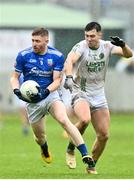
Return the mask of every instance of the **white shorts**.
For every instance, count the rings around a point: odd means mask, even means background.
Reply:
[[[60,89],[58,91],[62,100],[62,101],[66,108],[66,110],[68,117],[73,117],[74,115],[73,109],[71,103],[72,99],[71,101],[72,98],[70,90],[63,88],[65,87],[60,87]]]
[[[30,124],[31,122],[31,124],[36,122],[40,120],[48,113],[50,108],[53,103],[54,102],[58,100],[61,101],[61,99],[58,92],[56,91],[52,92],[51,92],[47,98],[37,103],[27,103],[27,111],[29,122]]]
[[[15,96],[15,104],[17,107],[18,108],[26,108],[26,102],[19,99],[17,99],[19,98]]]
[[[105,95],[105,94],[103,91],[101,94],[92,96],[87,95],[83,92],[79,93],[78,93],[73,96],[72,94],[72,104],[73,108],[74,106],[78,101],[85,100],[89,103],[91,112],[96,111],[96,110],[104,108],[108,109],[108,105]]]
[[[63,102],[65,106],[69,108],[70,106],[71,108],[71,94],[69,89],[65,89],[64,87],[61,87],[58,91]]]

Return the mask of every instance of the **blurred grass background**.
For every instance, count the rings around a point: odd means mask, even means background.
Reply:
[[[111,119],[110,138],[104,153],[98,163],[97,166],[98,175],[90,175],[85,173],[85,165],[82,163],[80,155],[78,151],[76,151],[77,161],[77,168],[73,170],[68,169],[65,163],[65,157],[66,147],[68,140],[63,137],[63,131],[59,124],[54,120],[49,115],[46,122],[47,128],[47,134],[49,147],[52,153],[53,157],[53,163],[49,165],[43,163],[40,156],[40,149],[36,144],[33,139],[32,130],[28,136],[24,136],[21,131],[21,125],[18,115],[11,114],[9,115],[5,115],[3,123],[0,130],[0,178],[3,179],[42,179],[91,179],[106,179],[104,178],[113,179],[130,179],[134,178],[134,163],[134,139],[133,141],[134,133],[134,114],[112,114]],[[91,150],[91,146],[95,137],[95,135],[92,126],[90,124],[84,136],[85,141],[88,146],[89,150]]]

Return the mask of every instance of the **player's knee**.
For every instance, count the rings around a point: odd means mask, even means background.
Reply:
[[[61,127],[62,126],[65,130],[67,128],[68,124],[68,120],[67,120],[63,118],[60,120]],[[71,121],[70,122],[71,124]]]
[[[68,118],[62,117],[59,122],[60,122],[61,126],[66,130],[72,127],[73,124]]]
[[[67,116],[67,114],[60,112],[62,113],[57,114],[56,118],[57,120],[61,125],[62,126],[66,126],[66,125],[69,120]]]
[[[89,123],[91,118],[88,116],[89,117],[84,116],[81,118],[81,122],[83,126],[87,126]]]
[[[102,133],[98,135],[97,136],[98,140],[105,142],[109,139],[109,134],[107,133]]]

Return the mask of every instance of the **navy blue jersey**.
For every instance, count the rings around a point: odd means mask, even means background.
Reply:
[[[16,72],[23,73],[24,77],[24,81],[31,80],[33,80],[37,82],[41,87],[45,88],[53,82],[53,71],[62,71],[64,63],[64,58],[62,53],[56,49],[48,46],[47,52],[43,55],[40,55],[34,52],[32,47],[26,49],[18,53],[18,55],[16,59],[15,70]]]

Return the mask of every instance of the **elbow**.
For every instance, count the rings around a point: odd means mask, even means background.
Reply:
[[[133,53],[128,53],[130,54],[126,54],[125,57],[127,58],[131,58],[133,55]]]
[[[131,56],[129,57],[133,57],[134,53],[133,55],[133,52],[131,52]]]
[[[133,56],[127,55],[126,54],[125,58],[131,58]]]

